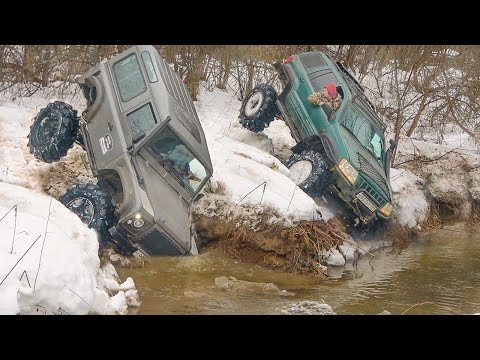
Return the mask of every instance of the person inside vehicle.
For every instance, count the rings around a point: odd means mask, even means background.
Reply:
[[[322,106],[325,110],[324,106],[327,105],[330,109],[325,113],[331,113],[328,118],[331,118],[335,112],[337,110],[341,107],[342,100],[341,96],[338,94],[336,85],[332,83],[327,83],[323,88],[322,92],[315,92],[308,96],[307,100],[314,106]]]

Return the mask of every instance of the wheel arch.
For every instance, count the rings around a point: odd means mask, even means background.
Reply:
[[[328,133],[326,133],[319,135],[315,135],[301,141],[291,148],[291,151],[296,154],[298,154],[305,150],[309,150],[310,149],[318,152],[322,154],[327,161],[332,165],[338,163],[339,159],[338,151],[334,145],[334,141]]]
[[[124,187],[120,174],[116,170],[112,169],[103,169],[98,171],[98,185],[108,193],[112,198],[115,204],[122,204],[125,196]]]

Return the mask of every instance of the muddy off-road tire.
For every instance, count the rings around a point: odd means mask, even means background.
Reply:
[[[298,185],[304,192],[313,197],[320,196],[328,189],[328,187],[334,180],[333,175],[330,173],[328,164],[320,153],[312,150],[304,150],[302,153],[294,154],[285,162],[286,167],[290,169],[291,172],[290,177],[294,183]]]
[[[47,163],[51,163],[59,160],[66,155],[68,151],[73,145],[77,138],[79,127],[79,120],[77,116],[77,111],[72,108],[73,107],[59,100],[49,104],[38,113],[30,129],[28,145],[30,151],[37,159]]]
[[[270,122],[274,120],[274,117],[280,114],[278,107],[276,103],[277,98],[277,94],[275,90],[271,85],[262,84],[255,87],[246,97],[243,102],[240,111],[239,120],[243,127],[251,131],[256,132],[262,131],[269,126]]]
[[[114,213],[114,205],[112,204],[112,200],[109,194],[97,185],[90,183],[76,185],[68,189],[64,195],[60,197],[59,201],[75,214],[90,228],[92,228],[101,232],[107,232],[109,228],[115,225],[116,221]]]

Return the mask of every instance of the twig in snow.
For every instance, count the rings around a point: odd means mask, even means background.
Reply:
[[[98,315],[98,314],[92,306],[84,299],[79,295],[72,290],[71,289],[67,289],[77,296],[82,300],[93,310],[96,315]]]
[[[15,205],[15,211],[14,228],[12,242],[10,254],[14,254],[14,245],[16,232],[17,218],[17,205]]]
[[[243,197],[242,198],[236,205],[236,206],[240,204],[244,199],[254,191],[263,185],[266,184],[266,181],[257,186]],[[263,199],[263,194],[262,197]]]
[[[12,209],[11,207],[9,211],[8,209],[8,212],[0,219],[0,223],[13,209],[16,209],[17,205],[16,203],[13,207],[12,205]]]
[[[295,185],[295,187],[294,192],[293,192],[291,197],[287,208],[285,212],[286,215],[288,211],[291,203],[292,201],[297,188],[297,185]]]
[[[31,285],[29,281],[28,275],[25,269],[20,278],[20,282],[22,279],[24,274],[25,274],[27,282],[30,288],[31,288]]]
[[[36,284],[38,277],[39,271],[41,263],[43,251],[47,233],[49,221],[51,213],[51,209],[52,199],[50,199],[48,214],[44,236],[44,240],[43,241],[39,259],[38,267],[37,272],[35,279],[34,286],[34,293],[36,288]]]
[[[427,163],[436,161],[453,152],[454,152],[460,148],[457,148],[459,147],[455,148],[434,159],[422,160],[419,161],[422,163]],[[397,167],[406,163],[411,162],[416,160],[415,158],[413,159],[407,160],[402,162],[395,165],[395,167]]]
[[[0,283],[0,287],[6,279],[15,268],[18,264],[28,252],[39,239],[40,239],[41,235],[39,235],[35,241],[32,244],[25,252],[20,258],[10,271],[8,273],[5,277]]]
[[[55,314],[58,315],[70,315],[69,313],[59,307],[58,310],[59,314]]]
[[[265,182],[263,190],[261,199],[260,202],[260,206],[262,203],[263,199],[266,188],[267,183]]]

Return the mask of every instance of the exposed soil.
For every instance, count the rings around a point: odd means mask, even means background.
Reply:
[[[321,253],[337,246],[350,237],[342,231],[340,223],[336,221],[302,221],[289,227],[282,223],[269,224],[269,219],[278,215],[270,211],[257,216],[253,222],[247,224],[244,217],[237,216],[229,217],[223,215],[207,216],[195,213],[193,218],[198,236],[201,240],[198,248],[216,247],[228,255],[241,261],[256,264],[266,268],[279,270],[284,272],[324,277],[326,268],[321,265]]]
[[[39,174],[43,191],[49,195],[57,199],[64,193],[67,188],[77,184],[91,182],[96,183],[96,179],[92,176],[91,171],[87,171],[81,156],[86,153],[84,151],[80,146],[75,145],[75,147],[69,151],[68,155],[45,170]]]

